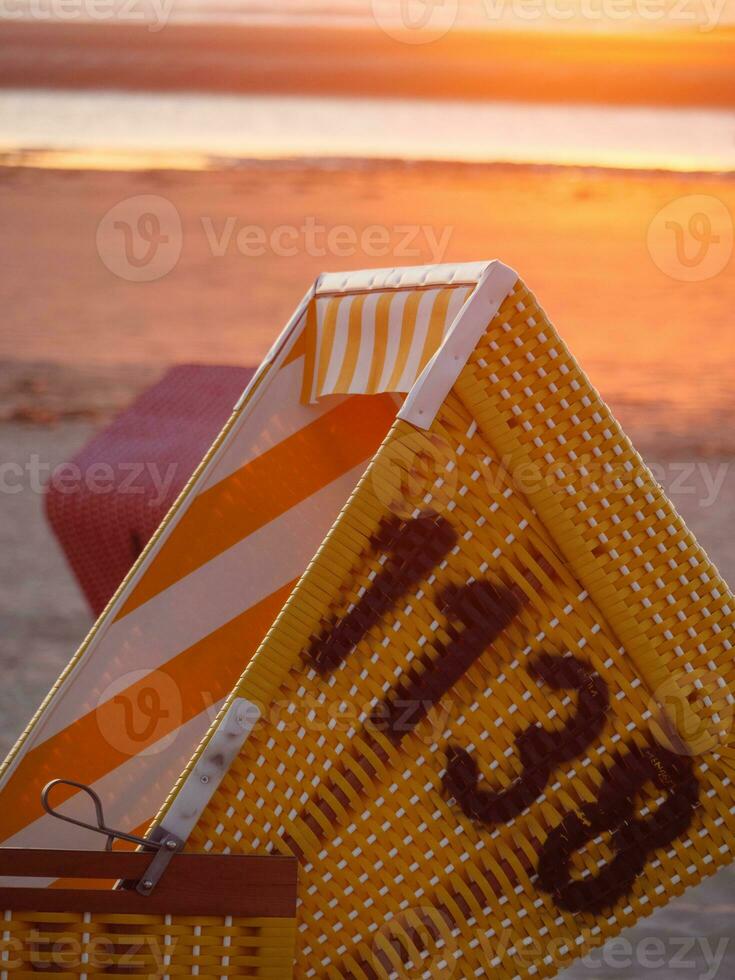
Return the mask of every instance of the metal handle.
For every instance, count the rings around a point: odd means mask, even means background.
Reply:
[[[102,802],[98,794],[88,785],[73,780],[63,779],[53,779],[41,791],[41,802],[45,811],[55,818],[106,836],[106,850],[111,852],[114,840],[123,840],[137,845],[147,850],[156,852],[143,878],[137,883],[119,883],[119,887],[133,887],[143,896],[151,893],[160,879],[174,854],[182,850],[184,845],[183,840],[159,827],[156,839],[144,838],[108,827],[105,822]],[[96,825],[62,814],[50,805],[49,796],[52,790],[59,785],[72,787],[87,794],[93,802],[96,818]]]
[[[53,779],[43,789],[41,795],[42,806],[48,814],[58,819],[94,832],[107,836],[106,850],[110,851],[116,839],[133,843],[148,849],[159,850],[162,846],[161,842],[146,839],[109,827],[105,823],[102,801],[96,792],[89,786],[73,780],[65,779]],[[59,785],[70,786],[87,794],[93,802],[96,818],[96,825],[66,815],[53,808],[49,802],[49,796],[52,790]]]

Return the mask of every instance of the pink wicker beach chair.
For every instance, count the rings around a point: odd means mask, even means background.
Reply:
[[[100,613],[190,477],[253,374],[253,368],[209,365],[177,365],[97,435],[70,461],[81,479],[50,481],[46,495],[46,514],[74,573],[95,615]]]

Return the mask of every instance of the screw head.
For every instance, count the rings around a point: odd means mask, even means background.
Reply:
[[[165,845],[167,849],[171,850],[175,850],[177,848],[177,844],[175,840],[170,839],[168,840],[167,840]]]
[[[153,886],[153,882],[147,879],[142,882],[143,887],[148,890],[152,888]]]

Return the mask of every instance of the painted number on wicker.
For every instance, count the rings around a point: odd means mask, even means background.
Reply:
[[[462,747],[450,746],[447,752],[447,767],[443,782],[448,793],[455,798],[465,815],[486,825],[507,823],[526,809],[542,794],[555,767],[580,757],[602,732],[609,703],[609,691],[603,679],[586,665],[573,657],[545,654],[530,665],[530,672],[556,690],[572,690],[578,693],[578,710],[562,731],[549,731],[538,725],[528,727],[516,737],[517,751],[524,770],[508,789],[500,792],[478,789],[479,773],[476,761]]]
[[[689,828],[698,801],[699,789],[690,758],[673,754],[653,741],[644,748],[631,744],[604,773],[597,801],[567,815],[546,840],[539,857],[537,883],[563,910],[600,914],[628,894],[653,850],[668,846]],[[506,825],[541,798],[555,769],[583,756],[603,732],[611,698],[606,682],[591,667],[573,656],[544,653],[529,664],[530,674],[556,691],[576,692],[577,710],[561,731],[548,731],[540,725],[529,726],[516,736],[516,750],[524,771],[507,789],[497,792],[479,787],[480,773],[476,760],[461,746],[448,745],[442,787],[467,817],[485,826]],[[397,747],[518,615],[526,599],[520,591],[485,581],[474,581],[462,586],[449,586],[437,595],[437,603],[448,620],[451,639],[446,645],[437,645],[431,668],[419,673],[409,672],[373,710],[370,723]],[[385,518],[370,545],[384,555],[382,567],[362,593],[360,600],[341,617],[336,617],[308,649],[307,657],[320,676],[326,677],[341,666],[373,627],[423,580],[429,578],[457,543],[457,534],[446,519],[429,511],[409,520]],[[615,857],[596,875],[573,880],[570,867],[574,853],[604,833],[610,833]],[[648,781],[667,795],[653,814],[644,819],[635,816],[635,796]]]
[[[652,852],[670,845],[688,829],[698,804],[699,788],[690,757],[676,755],[656,744],[644,748],[630,747],[626,754],[621,754],[606,772],[597,803],[584,806],[579,812],[572,812],[551,832],[544,845],[538,867],[538,882],[541,889],[551,894],[559,907],[571,912],[603,913],[629,892]],[[573,853],[606,832],[611,832],[615,857],[597,875],[578,880],[571,879],[570,864]],[[634,797],[647,782],[651,782],[667,796],[652,814],[643,820],[635,816]]]

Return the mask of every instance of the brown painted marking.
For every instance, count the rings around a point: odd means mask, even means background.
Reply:
[[[666,848],[689,828],[698,805],[699,789],[691,758],[675,755],[657,744],[642,749],[633,746],[624,754],[620,754],[606,773],[596,804],[585,804],[579,812],[570,813],[550,834],[541,853],[538,868],[538,886],[551,895],[559,908],[575,913],[601,914],[613,908],[621,898],[629,894],[635,880],[643,871],[650,854],[660,848]],[[573,853],[604,832],[611,832],[616,856],[595,875],[582,879],[572,879],[570,868]],[[644,821],[635,817],[635,796],[648,781],[667,793],[665,801]]]
[[[421,673],[409,670],[390,695],[375,710],[371,719],[377,729],[383,731],[394,745],[399,745],[404,736],[410,733],[509,625],[519,612],[521,605],[518,595],[503,586],[495,586],[485,581],[477,581],[463,587],[446,589],[443,598],[443,610],[450,624],[449,628],[452,638],[448,646],[438,648],[438,657]],[[459,621],[466,627],[459,632],[451,625],[451,621]]]
[[[383,520],[377,533],[371,541],[373,551],[385,552],[387,556],[385,563],[356,605],[343,617],[326,626],[321,635],[313,641],[307,652],[307,661],[325,678],[344,662],[363,638],[409,591],[430,574],[456,544],[457,534],[446,519],[433,513],[426,513],[406,521],[393,518]]]
[[[479,767],[474,757],[457,745],[449,746],[447,752],[447,769],[442,783],[449,796],[454,797],[465,815],[488,826],[506,823],[521,813],[541,795],[555,767],[581,756],[603,730],[609,703],[609,692],[602,678],[576,658],[544,653],[529,665],[529,671],[555,690],[572,690],[578,693],[578,709],[562,730],[549,731],[539,725],[528,727],[516,737],[516,747],[523,769],[522,774],[505,790],[499,792],[479,788]]]

